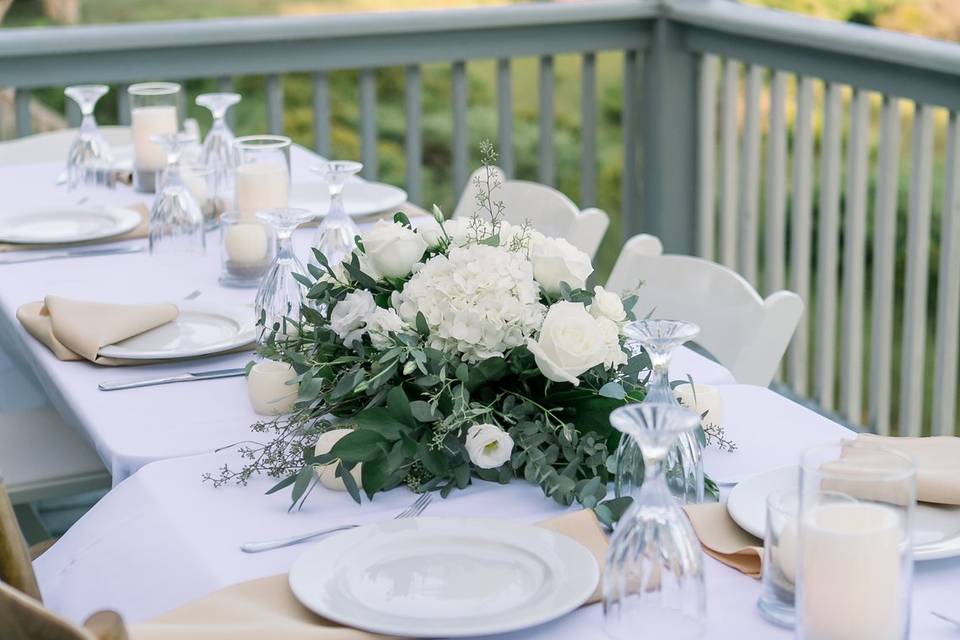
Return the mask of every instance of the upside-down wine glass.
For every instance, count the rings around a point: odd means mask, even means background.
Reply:
[[[674,349],[697,336],[700,328],[692,323],[672,320],[648,319],[628,323],[624,330],[630,348],[636,352],[643,348],[648,353],[651,363],[651,371],[644,403],[679,406],[670,385],[669,376],[669,367]],[[698,503],[703,501],[704,487],[701,444],[693,431],[679,435],[667,458],[665,466],[667,483],[672,493],[683,503]],[[615,481],[615,492],[618,497],[631,495],[634,488],[644,477],[643,458],[632,438],[622,437],[616,454],[617,470]]]
[[[700,422],[696,414],[678,406],[653,403],[628,404],[615,410],[610,415],[611,425],[631,439],[642,453],[644,461],[644,482],[634,491],[632,504],[620,519],[611,538],[603,579],[603,601],[606,632],[615,638],[632,640],[663,637],[666,629],[671,640],[701,637],[704,629],[706,602],[701,546],[690,522],[666,484],[664,461],[680,436],[691,433]]]
[[[208,227],[212,228],[216,226],[216,220],[227,208],[226,203],[233,198],[233,173],[238,161],[234,144],[235,137],[226,122],[227,111],[242,99],[238,93],[208,93],[197,96],[195,103],[208,109],[212,116],[212,124],[203,143],[200,161],[213,171],[213,191],[212,198],[216,216],[212,222],[208,221]]]
[[[181,133],[154,135],[152,141],[164,147],[168,163],[160,178],[160,189],[151,207],[149,226],[149,248],[152,255],[160,253],[204,253],[205,247],[204,218],[200,207],[182,177],[180,171],[180,158],[184,147],[196,139],[192,135]]]
[[[300,309],[306,300],[303,286],[294,278],[293,274],[305,274],[306,270],[293,251],[291,236],[297,227],[314,218],[314,213],[306,209],[290,208],[274,208],[257,213],[256,218],[268,224],[274,229],[278,243],[276,257],[260,284],[255,301],[256,322],[261,323],[259,339],[261,343],[265,342],[274,331],[277,337],[292,336],[297,334],[300,320]]]
[[[107,85],[93,84],[68,86],[63,93],[78,105],[82,116],[78,136],[69,149],[67,161],[67,188],[72,191],[82,187],[102,187],[113,188],[115,184],[115,176],[112,169],[113,161],[111,149],[109,145],[100,133],[94,115],[94,109],[99,99],[110,90]]]
[[[356,246],[355,238],[360,232],[358,226],[346,213],[343,201],[343,190],[348,179],[358,173],[363,167],[362,163],[351,161],[330,161],[314,168],[328,185],[330,201],[328,212],[322,219],[314,235],[312,246],[320,251],[325,257],[329,265],[333,266],[347,259]],[[311,255],[311,262],[316,263],[315,257]]]

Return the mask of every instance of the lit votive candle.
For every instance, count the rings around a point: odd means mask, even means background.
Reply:
[[[674,393],[680,405],[700,415],[703,426],[711,425],[722,426],[721,399],[719,391],[715,386],[697,383],[683,383],[674,388]]]
[[[289,175],[285,165],[274,163],[249,163],[238,166],[234,173],[236,207],[244,218],[252,220],[257,212],[275,208],[282,208],[288,206],[289,184]]]
[[[895,509],[878,504],[850,503],[815,505],[802,518],[800,531],[802,584],[797,606],[802,632],[799,637],[810,639],[851,640],[894,640],[902,637],[901,625],[909,600],[902,597],[901,586],[903,567],[900,545],[904,541],[900,515]]]
[[[177,111],[175,106],[147,106],[135,108],[131,111],[131,124],[136,168],[141,171],[153,172],[165,168],[167,161],[165,149],[160,145],[151,140],[152,136],[164,134],[174,134],[178,132]]]
[[[288,384],[296,378],[296,374],[292,367],[288,364],[270,360],[264,360],[255,364],[250,371],[247,378],[247,386],[249,398],[256,413],[260,415],[281,415],[291,411],[296,401],[298,393],[298,388],[296,384]]]
[[[324,465],[316,465],[315,470],[321,484],[326,488],[337,491],[345,491],[346,487],[342,479],[336,476],[336,470],[339,462],[335,461]],[[320,435],[315,447],[315,455],[323,455],[329,452],[337,442],[353,430],[344,428],[331,430]],[[349,471],[359,488],[361,484],[362,463],[358,463]]]

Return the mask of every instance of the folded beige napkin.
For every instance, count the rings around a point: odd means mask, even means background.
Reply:
[[[85,359],[100,365],[115,365],[130,364],[134,362],[98,356],[102,347],[116,343],[177,319],[180,310],[173,304],[116,304],[80,301],[56,296],[47,296],[43,302],[28,303],[17,310],[17,318],[29,333],[48,347],[60,360],[76,360]]]
[[[227,587],[144,623],[130,626],[129,633],[131,640],[363,640],[384,637],[342,626],[313,614],[299,603],[290,591],[287,575],[277,575]],[[554,518],[539,525],[545,528],[569,536],[584,545],[592,552],[603,570],[607,545],[607,539],[591,510],[583,510]],[[599,588],[589,602],[600,600]]]
[[[731,518],[724,503],[704,503],[693,505],[685,505],[684,508],[706,553],[720,562],[754,578],[759,578],[761,574],[763,553],[763,541],[742,530]]]
[[[125,234],[103,240],[94,240],[76,243],[56,244],[21,244],[0,242],[0,253],[12,251],[54,249],[65,247],[81,246],[101,243],[144,238],[148,236],[149,222],[149,209],[142,202],[124,207],[138,212],[142,217],[139,225]]]
[[[960,505],[960,438],[952,436],[920,437],[893,437],[868,434],[859,434],[856,439],[857,444],[894,449],[911,457],[916,465],[917,491],[917,499],[922,502],[952,505]]]

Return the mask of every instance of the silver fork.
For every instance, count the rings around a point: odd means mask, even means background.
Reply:
[[[960,627],[960,619],[958,619],[936,611],[929,612],[934,616],[940,619]]]
[[[240,545],[241,550],[248,553],[256,553],[297,544],[328,534],[361,526],[356,524],[349,524],[315,531],[291,537],[255,542],[248,542]],[[417,498],[417,500],[393,518],[397,520],[419,516],[425,510],[432,500],[432,494],[426,493]]]

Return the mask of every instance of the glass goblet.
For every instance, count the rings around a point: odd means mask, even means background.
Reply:
[[[110,146],[100,133],[94,115],[94,109],[99,99],[109,91],[109,86],[93,84],[68,86],[63,93],[78,105],[82,116],[78,136],[69,149],[67,161],[67,189],[73,191],[83,187],[102,187],[113,188],[115,184],[115,175],[112,169],[113,160]]]
[[[148,237],[150,253],[203,253],[205,249],[204,217],[200,207],[180,173],[180,157],[184,147],[195,139],[187,134],[178,133],[153,136],[152,141],[165,149],[168,164],[160,177],[160,189],[151,206]]]
[[[610,417],[612,426],[634,441],[643,455],[645,475],[643,483],[633,494],[633,502],[618,523],[610,541],[603,580],[603,600],[606,631],[613,637],[629,639],[660,638],[667,628],[671,639],[700,638],[704,629],[706,602],[701,546],[689,520],[667,486],[663,462],[679,437],[692,432],[699,422],[696,414],[677,406],[651,403],[629,404],[614,410]]]
[[[204,140],[200,160],[213,171],[213,195],[212,200],[218,217],[227,207],[226,203],[233,197],[233,175],[237,162],[237,154],[233,144],[235,137],[226,122],[227,111],[242,99],[238,93],[208,93],[197,96],[196,104],[206,108],[212,113],[212,125]]]
[[[309,210],[293,208],[277,208],[266,210],[256,214],[256,218],[270,225],[277,236],[277,252],[273,262],[261,281],[255,300],[255,309],[257,320],[261,325],[259,340],[262,344],[272,334],[278,338],[296,335],[299,331],[301,306],[307,302],[303,286],[294,278],[294,274],[306,274],[306,270],[293,251],[292,242],[292,234],[297,227],[313,219],[315,215]]]
[[[343,190],[348,179],[358,173],[363,167],[362,163],[351,161],[330,161],[314,168],[326,182],[328,186],[330,201],[329,210],[322,219],[314,235],[312,246],[320,251],[326,258],[329,265],[333,266],[347,259],[356,246],[355,238],[360,232],[358,226],[346,213],[343,201]],[[311,262],[316,262],[313,256]]]
[[[669,366],[675,349],[698,335],[699,327],[692,323],[672,320],[648,319],[628,323],[624,330],[628,345],[635,353],[645,348],[651,362],[651,372],[644,403],[664,404],[671,406],[680,406],[669,383]],[[666,462],[666,474],[671,491],[684,503],[698,503],[703,501],[704,491],[701,442],[695,432],[680,435]],[[615,492],[617,496],[631,495],[633,487],[643,479],[643,459],[632,438],[621,437],[616,455],[617,471],[615,482]]]

